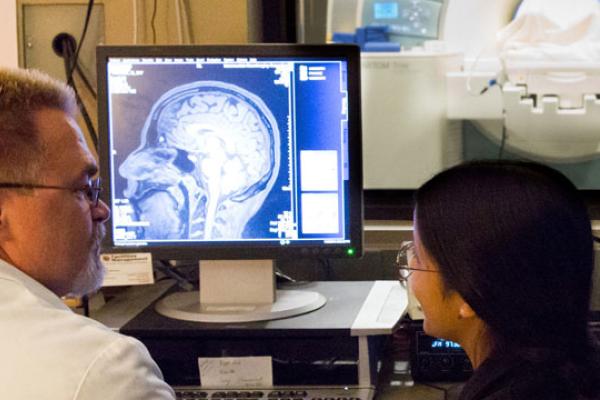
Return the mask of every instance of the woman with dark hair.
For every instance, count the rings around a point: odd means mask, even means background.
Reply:
[[[441,172],[417,190],[414,217],[414,246],[405,275],[410,274],[409,285],[424,311],[424,329],[427,334],[459,342],[476,370],[461,392],[461,400],[490,399],[600,399],[600,364],[598,354],[589,337],[587,323],[593,265],[593,241],[590,222],[585,205],[573,184],[559,172],[537,163],[510,161],[480,161],[466,163]]]

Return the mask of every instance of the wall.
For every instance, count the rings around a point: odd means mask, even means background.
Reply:
[[[3,17],[0,26],[0,66],[16,67],[18,64],[17,29],[16,6],[16,0],[0,0],[0,13]]]
[[[154,0],[104,0],[106,16],[106,26],[107,44],[190,44],[213,44],[244,43],[248,42],[248,0],[156,0],[156,13],[154,13]],[[134,27],[134,14],[137,23]],[[152,15],[156,15],[152,24]]]
[[[251,0],[156,0],[156,15],[154,20],[156,44],[173,44],[186,43],[205,44],[244,43],[248,41],[248,10],[259,3]],[[153,44],[152,21],[154,0],[96,0],[96,4],[104,4],[105,13],[106,44]],[[29,4],[42,5],[71,4],[86,5],[88,0],[0,0],[0,15],[5,16],[15,15],[15,18],[3,18],[3,23],[0,27],[0,62],[15,61],[17,45],[17,3],[21,5]],[[181,30],[177,24],[178,20],[182,21]]]

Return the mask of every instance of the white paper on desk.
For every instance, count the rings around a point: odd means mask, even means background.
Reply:
[[[152,266],[152,258],[151,253],[112,253],[110,254],[101,254],[101,260],[107,270],[103,282],[103,286],[113,286],[136,285],[150,284],[154,283],[154,278]]]
[[[231,357],[209,358],[198,358],[201,386],[204,388],[217,388],[221,389],[230,388],[263,388],[272,387],[273,383],[272,372],[272,358],[268,356],[261,356],[259,357]]]

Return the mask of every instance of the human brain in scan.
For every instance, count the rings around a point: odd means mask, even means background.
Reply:
[[[201,81],[171,89],[156,102],[146,121],[142,134],[140,147],[126,157],[118,172],[129,182],[124,194],[131,201],[138,221],[146,222],[139,233],[145,239],[176,239],[215,240],[240,238],[248,221],[262,205],[276,178],[280,158],[279,133],[276,121],[266,104],[256,95],[236,85],[214,81]]]

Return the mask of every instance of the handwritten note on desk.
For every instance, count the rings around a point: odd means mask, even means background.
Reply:
[[[272,372],[272,361],[271,357],[266,356],[262,357],[232,357],[210,358],[199,358],[198,363],[199,367],[201,384],[203,388],[263,388],[272,387],[273,383]]]

